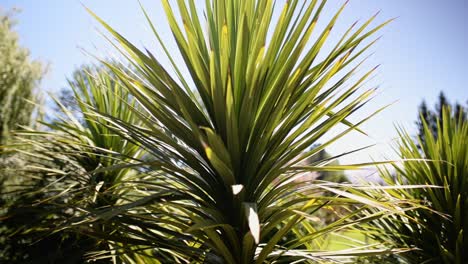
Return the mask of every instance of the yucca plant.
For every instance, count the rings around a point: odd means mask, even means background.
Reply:
[[[440,187],[438,188],[410,189],[404,190],[400,189],[393,192],[393,196],[423,200],[431,210],[416,210],[408,211],[408,220],[395,216],[385,219],[380,219],[371,223],[376,232],[373,238],[393,243],[394,245],[414,247],[418,249],[401,254],[401,259],[407,263],[466,263],[468,242],[466,231],[468,227],[468,179],[465,175],[468,171],[468,147],[466,143],[468,136],[468,124],[461,115],[453,117],[449,108],[445,108],[441,119],[437,120],[437,131],[434,135],[432,128],[424,121],[424,141],[418,137],[416,141],[406,132],[400,128],[399,132],[401,137],[399,145],[399,152],[402,159],[408,160],[400,166],[395,165],[395,174],[383,169],[382,176],[389,185],[414,184],[427,184]]]
[[[353,131],[361,132],[357,127],[379,111],[353,124],[347,119],[368,101],[375,89],[359,90],[376,68],[354,77],[362,63],[360,58],[376,41],[367,41],[388,22],[370,28],[375,15],[358,27],[352,25],[327,53],[323,48],[345,5],[341,7],[315,38],[311,39],[327,1],[286,1],[278,17],[274,19],[275,4],[273,0],[241,1],[229,0],[205,1],[204,9],[193,1],[177,0],[177,10],[165,0],[163,4],[172,33],[184,64],[178,63],[173,55],[174,49],[168,48],[145,11],[148,21],[174,70],[168,70],[160,61],[161,54],[156,55],[139,49],[94,14],[115,40],[114,44],[131,65],[131,72],[109,63],[109,68],[142,107],[129,109],[144,126],[96,111],[97,122],[147,151],[147,160],[138,164],[121,164],[101,169],[107,171],[127,166],[153,175],[135,184],[139,191],[132,200],[79,217],[74,226],[98,222],[107,228],[116,227],[126,231],[129,239],[98,233],[93,234],[122,243],[122,248],[133,244],[151,249],[144,254],[154,254],[155,249],[177,258],[179,262],[232,263],[273,263],[301,261],[323,261],[335,257],[364,254],[377,254],[383,251],[368,251],[322,252],[319,245],[326,234],[369,220],[398,212],[399,200],[378,200],[361,192],[349,193],[350,185],[340,185],[299,179],[304,172],[354,169],[365,164],[335,166],[327,165],[328,160],[321,160],[309,166],[300,166],[301,162]],[[322,208],[335,204],[357,204],[361,206],[324,227],[313,223],[315,213]],[[324,134],[343,123],[345,128],[330,140],[323,140]],[[376,207],[380,210],[372,216],[360,217],[360,212],[369,207]],[[293,238],[286,243],[278,243],[282,238],[292,234]],[[310,146],[322,140],[321,146],[310,150]],[[322,195],[325,190],[339,196]]]

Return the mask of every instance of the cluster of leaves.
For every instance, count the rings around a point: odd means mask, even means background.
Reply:
[[[395,166],[397,174],[392,176],[388,171],[383,171],[382,175],[389,184],[418,184],[428,184],[440,187],[421,189],[395,190],[393,194],[397,197],[414,198],[425,202],[430,210],[416,209],[408,212],[409,219],[393,216],[387,219],[380,219],[372,223],[377,232],[373,237],[379,240],[390,241],[395,245],[404,245],[418,249],[401,254],[402,259],[410,263],[465,263],[467,258],[466,245],[468,245],[468,238],[465,233],[468,227],[468,179],[466,175],[468,168],[468,146],[466,142],[468,135],[468,124],[461,113],[458,117],[453,117],[451,109],[444,106],[442,113],[442,118],[437,120],[437,132],[435,136],[432,129],[424,120],[424,141],[419,137],[416,143],[405,131],[400,130],[401,141],[400,146],[401,159],[409,160],[401,166]]]

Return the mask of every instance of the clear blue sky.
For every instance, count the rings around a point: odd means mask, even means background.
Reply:
[[[335,154],[371,143],[379,143],[373,150],[342,159],[342,162],[363,161],[371,155],[376,159],[382,159],[382,153],[391,157],[388,145],[395,134],[394,124],[398,123],[406,127],[410,132],[414,132],[414,121],[417,115],[417,107],[424,97],[432,106],[439,91],[443,90],[452,101],[466,102],[468,98],[468,15],[468,0],[351,0],[341,20],[340,25],[346,26],[358,19],[364,19],[381,9],[380,21],[397,16],[399,18],[382,32],[383,38],[373,50],[375,54],[368,63],[382,65],[373,81],[379,84],[381,88],[378,95],[367,109],[376,109],[380,106],[396,101],[396,103],[364,126],[372,138],[367,138],[353,134],[329,149]],[[99,27],[82,6],[81,3],[90,8],[130,40],[140,45],[155,49],[155,41],[142,15],[136,0],[84,0],[80,1],[70,0],[0,0],[0,7],[6,10],[15,6],[23,10],[17,17],[20,23],[17,27],[22,45],[30,49],[32,57],[50,63],[50,70],[42,84],[43,90],[54,91],[66,86],[66,79],[77,66],[94,60],[82,52],[79,47],[99,56],[106,57],[114,53],[113,48],[106,48],[105,42],[98,32]],[[141,0],[165,38],[170,39],[159,0]],[[343,1],[330,0],[328,4],[328,10],[335,10]]]

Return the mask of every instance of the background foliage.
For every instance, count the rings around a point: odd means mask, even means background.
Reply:
[[[464,249],[468,242],[465,232],[468,226],[468,179],[466,175],[468,167],[468,151],[466,141],[468,137],[468,124],[462,112],[456,117],[448,106],[442,106],[442,118],[436,120],[437,129],[435,134],[429,123],[422,121],[424,128],[424,142],[419,136],[415,142],[404,130],[400,130],[401,140],[399,151],[402,159],[409,160],[401,166],[395,166],[396,175],[392,175],[387,171],[382,171],[382,176],[388,184],[428,184],[441,187],[434,188],[399,190],[395,191],[394,195],[398,197],[410,197],[423,201],[430,210],[417,209],[407,212],[410,218],[406,219],[396,216],[385,219],[379,219],[372,223],[377,233],[372,238],[382,241],[390,241],[395,245],[404,245],[418,249],[401,254],[402,259],[408,263],[464,263],[467,257]]]
[[[31,120],[31,114],[34,108],[34,104],[27,103],[30,101],[35,101],[35,96],[34,89],[40,80],[43,73],[42,67],[39,62],[30,60],[28,50],[19,46],[18,37],[13,30],[15,23],[12,13],[8,14],[0,13],[0,114],[0,145],[6,144],[10,129],[16,129],[21,125],[29,125]]]
[[[425,125],[429,128],[433,136],[437,137],[438,129],[438,121],[443,119],[443,108],[445,107],[450,112],[450,116],[456,119],[461,118],[466,123],[468,116],[468,105],[464,106],[457,102],[455,104],[451,104],[442,91],[441,91],[434,109],[428,107],[424,100],[419,107],[419,115],[416,123],[418,131],[418,137],[424,144],[426,140],[425,139],[426,136]]]

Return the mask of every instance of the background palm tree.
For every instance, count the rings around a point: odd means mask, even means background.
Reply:
[[[100,119],[89,114],[90,109],[114,116],[138,125],[140,121],[133,119],[134,115],[128,109],[136,106],[135,101],[107,71],[101,67],[84,67],[75,73],[69,83],[74,95],[73,100],[76,109],[68,109],[56,100],[58,111],[54,117],[49,117],[50,121],[39,121],[43,126],[41,130],[27,129],[17,132],[14,147],[24,156],[25,166],[15,170],[24,173],[20,184],[10,188],[15,199],[9,206],[2,223],[8,232],[3,258],[21,263],[81,263],[86,259],[86,254],[100,249],[109,250],[109,244],[86,236],[89,232],[78,230],[57,232],[71,218],[80,216],[84,211],[88,212],[95,208],[114,206],[128,191],[124,185],[125,181],[137,180],[136,171],[131,168],[102,172],[96,172],[100,168],[120,164],[123,160],[134,161],[144,157],[144,150],[113,133],[106,127],[96,122]],[[101,226],[89,226],[85,229],[104,231]]]
[[[468,124],[461,113],[457,118],[453,116],[450,108],[444,106],[443,110],[442,119],[437,119],[437,131],[435,135],[430,125],[423,120],[424,130],[424,142],[420,137],[416,143],[405,131],[400,130],[401,139],[399,150],[402,159],[410,160],[399,166],[395,165],[396,176],[391,174],[387,171],[382,171],[382,177],[391,185],[409,184],[428,184],[441,187],[435,188],[397,190],[392,193],[397,197],[410,197],[423,201],[431,210],[419,209],[408,211],[409,220],[396,216],[385,219],[378,219],[371,224],[376,232],[372,237],[377,240],[390,242],[396,245],[405,245],[409,247],[415,247],[419,250],[410,251],[401,255],[402,259],[408,263],[464,263],[466,259],[466,253],[463,249],[468,245],[468,239],[464,232],[468,225],[467,215],[468,209],[468,179],[465,175],[468,167],[468,151],[466,141],[468,134]]]

